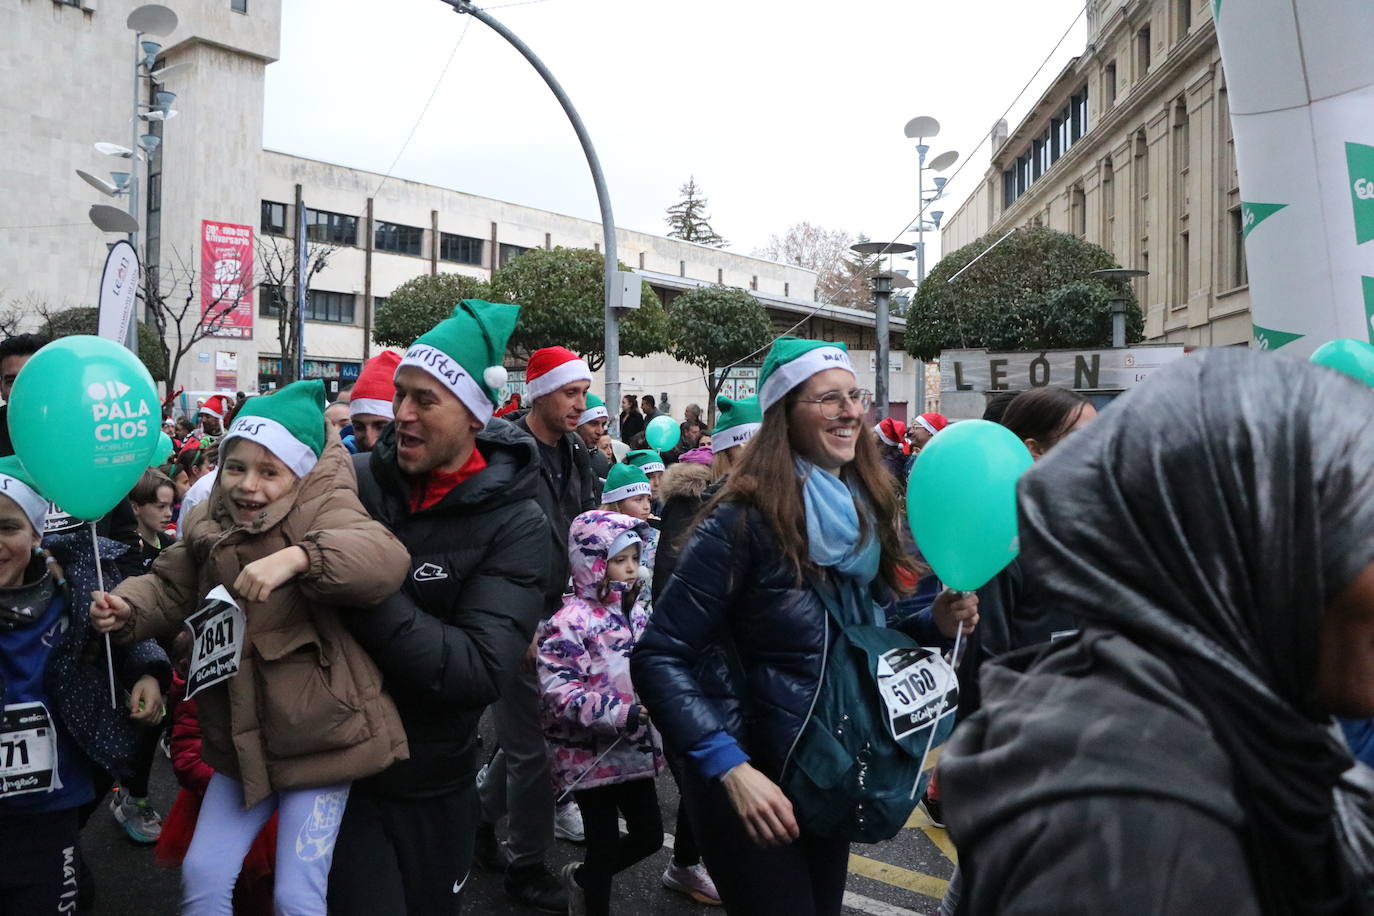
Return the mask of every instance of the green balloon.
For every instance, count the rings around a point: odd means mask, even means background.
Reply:
[[[680,438],[680,427],[674,419],[666,415],[660,415],[651,420],[645,430],[645,437],[649,446],[661,452],[671,450],[678,445]]]
[[[16,454],[34,480],[40,493],[72,516],[89,521],[100,518],[126,496],[143,473],[160,435],[160,403],[150,373],[130,351],[108,339],[76,334],[53,341],[35,353],[16,377],[8,410],[9,427]]]
[[[1016,497],[1017,480],[1033,462],[1027,448],[1009,429],[983,419],[955,423],[935,435],[920,453],[908,479],[907,506],[912,532],[926,561],[947,587],[970,592],[983,586],[1014,559],[1019,551]]]
[[[1350,338],[1343,338],[1327,342],[1317,349],[1310,358],[1311,362],[1342,372],[1374,388],[1374,346],[1362,340]]]
[[[170,463],[175,459],[174,446],[170,437],[164,432],[160,432],[157,442],[147,464],[148,468],[157,468]]]

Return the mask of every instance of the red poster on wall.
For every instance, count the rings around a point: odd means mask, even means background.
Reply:
[[[210,336],[248,340],[252,338],[254,313],[253,308],[253,227],[203,220],[202,225],[201,294],[202,315],[208,325],[212,323],[215,329]]]

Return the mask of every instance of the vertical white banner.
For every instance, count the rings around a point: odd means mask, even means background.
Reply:
[[[124,344],[133,316],[139,278],[139,266],[136,251],[129,242],[122,240],[112,245],[103,269],[98,301],[98,336]]]
[[[1305,356],[1332,338],[1351,337],[1374,342],[1374,57],[1365,46],[1374,29],[1374,4],[1364,0],[1212,0],[1228,93],[1240,179],[1244,242],[1249,274],[1255,346]]]

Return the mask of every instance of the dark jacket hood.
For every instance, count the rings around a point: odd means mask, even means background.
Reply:
[[[1015,652],[986,664],[981,673],[985,706],[959,727],[940,761],[940,784],[952,836],[960,847],[972,848],[1029,810],[1087,795],[1144,796],[1181,802],[1236,828],[1244,816],[1232,793],[1232,768],[1201,712],[1183,696],[1176,677],[1167,665],[1126,638],[1100,630],[1089,630],[1077,639]]]
[[[476,436],[476,446],[487,463],[487,468],[455,487],[437,505],[423,511],[428,512],[488,510],[538,496],[539,475],[537,446],[529,436],[501,418],[493,418]],[[391,492],[399,491],[409,496],[410,483],[396,463],[395,428],[390,426],[370,453],[370,467],[384,490]]]
[[[676,497],[684,497],[699,501],[711,481],[712,471],[709,465],[678,462],[668,467],[660,481],[659,494],[660,500],[664,503]]]

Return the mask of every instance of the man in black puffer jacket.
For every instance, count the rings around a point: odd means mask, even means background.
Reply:
[[[354,635],[379,665],[405,725],[411,758],[352,786],[330,877],[331,914],[459,913],[480,809],[474,782],[478,755],[477,726],[484,708],[496,700],[524,655],[542,611],[548,573],[548,526],[537,499],[540,473],[535,444],[502,419],[491,420],[493,391],[483,384],[489,404],[479,400],[474,379],[495,379],[482,365],[498,365],[507,338],[493,332],[491,310],[516,308],[464,301],[476,314],[449,318],[414,344],[396,372],[395,420],[371,452],[355,456],[360,498],[369,512],[395,534],[411,553],[412,572],[402,590],[376,609],[346,616]],[[485,337],[492,350],[485,363],[465,351]],[[455,356],[432,355],[446,345]]]

